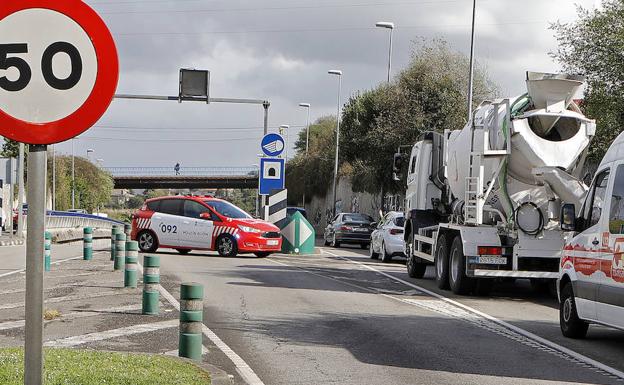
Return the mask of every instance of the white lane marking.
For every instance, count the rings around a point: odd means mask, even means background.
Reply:
[[[84,318],[96,315],[101,315],[100,313],[104,312],[111,313],[119,313],[128,311],[141,310],[142,306],[140,305],[129,305],[125,306],[111,308],[107,309],[94,309],[86,311],[77,312],[73,312],[61,315],[62,316],[58,318],[53,320],[44,320],[44,323],[47,323],[57,321],[64,321],[72,319],[80,318]],[[9,321],[0,323],[0,331],[5,330],[24,327],[25,323],[25,320],[18,320],[14,321]]]
[[[204,324],[202,326],[202,333],[230,359],[234,364],[238,373],[248,385],[265,385],[262,381],[248,364],[224,342],[210,329]],[[159,291],[164,298],[177,310],[180,311],[180,303],[161,285],[159,285]],[[141,275],[143,272],[143,267],[139,262],[137,265]]]
[[[124,292],[116,291],[103,291],[105,292],[94,293],[82,294],[51,298],[44,301],[47,304],[52,303],[56,303],[86,299],[101,297],[117,295]],[[0,310],[19,308],[24,306],[24,301],[19,303],[13,303],[2,305],[0,305]]]
[[[63,259],[51,262],[51,265],[57,265],[61,263],[69,261],[83,258],[82,254],[80,256]],[[26,268],[22,269],[21,269],[2,274],[0,274],[0,278],[16,274],[25,272]]]
[[[69,337],[46,342],[43,346],[62,347],[67,348],[94,342],[142,333],[153,332],[159,330],[176,327],[178,326],[179,320],[175,319],[160,322],[144,324],[134,325],[117,329],[110,330]]]
[[[576,360],[604,371],[623,380],[624,378],[624,372],[620,371],[551,341],[511,324],[456,301],[394,276],[360,262],[356,261],[340,256],[328,251],[320,249],[325,253],[349,262],[358,265],[413,288],[438,299],[446,303],[462,309],[468,312],[475,314],[514,332],[554,350],[569,356]],[[382,294],[387,297],[407,303],[411,303],[408,301]]]

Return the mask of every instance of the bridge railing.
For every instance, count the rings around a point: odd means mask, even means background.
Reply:
[[[107,171],[115,177],[128,177],[151,176],[184,176],[207,177],[245,176],[258,176],[258,169],[255,167],[180,167],[177,172],[173,167],[110,167],[105,169]]]
[[[90,227],[104,229],[111,229],[113,225],[123,225],[123,223],[112,219],[89,214],[74,213],[55,211],[48,211],[46,214],[46,229],[53,230],[68,229]]]

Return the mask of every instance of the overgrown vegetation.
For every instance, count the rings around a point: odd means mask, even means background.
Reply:
[[[586,115],[597,120],[597,132],[589,151],[589,159],[594,162],[599,162],[612,142],[622,130],[624,126],[624,59],[624,3],[620,0],[603,0],[602,8],[590,9],[578,8],[578,19],[569,23],[557,23],[552,26],[560,47],[551,55],[561,63],[566,72],[581,74],[587,77],[588,84],[582,107]]]
[[[392,157],[400,145],[411,145],[416,142],[421,134],[426,131],[462,128],[466,122],[467,111],[468,59],[465,55],[449,48],[445,41],[436,40],[431,42],[423,42],[414,50],[410,64],[394,78],[392,82],[352,96],[343,108],[340,133],[340,174],[350,177],[355,191],[377,194],[399,192],[404,184],[395,182],[392,178]],[[320,118],[311,128],[309,155],[305,157],[305,132],[301,133],[296,145],[298,153],[288,164],[287,185],[290,195],[299,201],[303,190],[304,182],[309,195],[325,195],[330,185],[333,173],[335,139],[335,117]],[[484,69],[478,66],[475,71],[474,98],[475,105],[496,95],[496,87],[488,78]]]

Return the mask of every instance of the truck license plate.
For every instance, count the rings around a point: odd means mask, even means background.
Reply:
[[[477,263],[480,264],[497,264],[501,265],[503,264],[507,264],[507,258],[505,257],[491,256],[481,256],[477,258]]]
[[[279,243],[279,241],[277,240],[268,240],[267,243],[268,246],[277,246]]]

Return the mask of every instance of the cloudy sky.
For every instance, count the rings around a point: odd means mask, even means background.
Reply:
[[[337,79],[327,74],[327,69],[343,70],[343,103],[354,91],[372,88],[386,79],[388,31],[373,27],[378,20],[395,22],[393,73],[408,64],[413,40],[421,38],[445,38],[454,49],[469,53],[472,0],[264,0],[89,0],[90,4],[102,15],[116,39],[121,65],[118,93],[177,95],[179,68],[209,69],[212,76],[211,97],[268,99],[271,103],[269,125],[274,132],[280,124],[289,124],[291,142],[306,123],[306,112],[297,105],[301,102],[311,103],[313,118],[336,112]],[[98,124],[75,141],[75,154],[83,156],[92,148],[91,159],[102,159],[105,166],[172,166],[178,161],[183,166],[250,166],[256,163],[262,131],[262,110],[261,106],[116,100]],[[558,66],[547,54],[557,46],[548,23],[575,20],[577,6],[596,7],[598,0],[477,0],[476,56],[505,94],[512,95],[524,92],[524,71],[558,71]],[[72,145],[65,143],[56,146],[58,152],[70,153]]]

